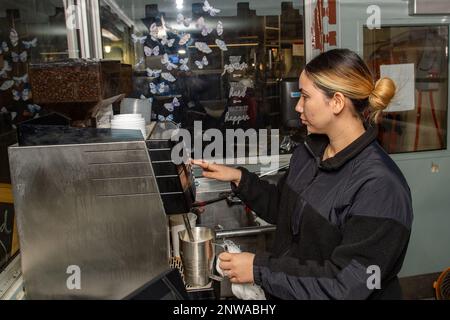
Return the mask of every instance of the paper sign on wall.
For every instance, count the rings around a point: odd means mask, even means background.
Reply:
[[[381,65],[380,68],[380,74],[381,78],[385,77],[389,77],[395,82],[397,89],[396,93],[394,97],[385,112],[393,112],[410,111],[415,109],[415,69],[414,64],[403,64]]]
[[[293,56],[304,56],[304,44],[293,44]]]

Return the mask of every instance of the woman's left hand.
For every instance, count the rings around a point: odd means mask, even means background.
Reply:
[[[250,253],[230,253],[224,252],[218,256],[221,261],[219,265],[223,271],[225,276],[229,277],[230,281],[237,284],[250,283],[254,283],[253,272],[253,263],[255,255]]]

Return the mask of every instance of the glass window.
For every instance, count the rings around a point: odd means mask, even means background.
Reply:
[[[29,83],[28,72],[30,63],[46,62],[64,59],[69,57],[65,14],[63,0],[42,0],[38,1],[20,0],[1,0],[0,19],[0,109],[3,119],[8,118],[9,125],[16,124],[34,117],[42,112],[41,107],[33,104],[32,88]]]
[[[154,116],[160,120],[172,120],[185,128],[193,128],[194,121],[201,121],[203,130],[214,128],[222,130],[229,128],[281,128],[281,103],[280,90],[282,78],[298,78],[304,65],[303,26],[303,14],[302,1],[209,1],[197,0],[145,1],[115,0],[116,6],[111,6],[108,1],[102,1],[101,18],[103,41],[109,53],[104,56],[113,58],[122,57],[121,61],[132,63],[134,70],[134,87],[133,98],[145,97],[153,100]],[[118,21],[125,16],[131,19],[134,28],[128,30]],[[131,39],[134,55],[128,59],[126,53],[127,39]],[[107,37],[113,33],[115,40]]]
[[[372,30],[364,29],[364,59],[368,63],[377,79],[383,76],[390,76],[396,81],[397,89],[397,96],[383,115],[382,121],[379,127],[379,139],[384,148],[391,153],[397,153],[445,149],[447,145],[447,112],[448,90],[448,26],[388,26]]]

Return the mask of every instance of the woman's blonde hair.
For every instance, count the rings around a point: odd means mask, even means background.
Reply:
[[[332,98],[336,92],[340,92],[351,100],[356,113],[363,119],[368,115],[371,120],[376,122],[384,109],[388,106],[396,91],[395,83],[389,78],[385,77],[380,79],[375,83],[372,74],[367,66],[361,58],[353,51],[346,49],[334,49],[321,54],[309,62],[305,68],[306,75],[310,78],[317,87],[322,90],[328,98]]]

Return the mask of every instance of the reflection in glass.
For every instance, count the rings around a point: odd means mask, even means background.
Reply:
[[[120,10],[112,7],[102,0],[101,18],[105,57],[132,64],[134,71],[134,91],[132,97],[153,98],[153,110],[157,119],[171,119],[185,128],[192,128],[194,121],[202,121],[204,130],[215,128],[222,130],[229,128],[280,128],[280,82],[285,77],[298,77],[304,64],[303,50],[297,50],[303,43],[303,20],[301,2],[263,1],[240,2],[236,1],[209,1],[210,8],[202,1],[116,1]],[[133,21],[133,28],[129,30],[121,20],[124,14]],[[133,54],[126,53],[130,42],[133,48]],[[180,106],[173,106],[175,97]]]
[[[445,149],[447,145],[447,112],[448,90],[448,26],[397,26],[371,30],[365,28],[364,33],[364,58],[378,80],[386,70],[398,78],[397,83],[398,90],[402,89],[404,94],[402,100],[389,107],[380,125],[379,139],[384,148],[391,153],[396,153]],[[412,89],[407,89],[408,76],[412,78],[413,82]],[[412,103],[406,103],[409,99]]]

